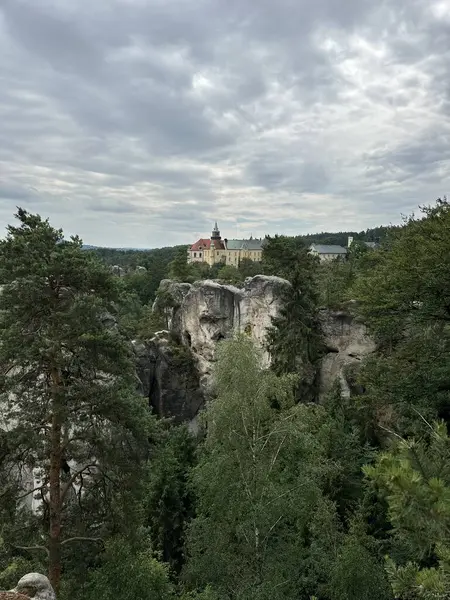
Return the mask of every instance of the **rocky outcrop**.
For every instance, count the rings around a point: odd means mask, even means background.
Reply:
[[[205,402],[205,397],[199,381],[198,373],[191,354],[188,349],[176,344],[171,341],[169,332],[159,332],[153,339],[146,343],[135,344],[135,350],[137,358],[137,368],[140,384],[140,393],[148,399],[150,406],[157,415],[168,418],[173,418],[175,422],[191,421]]]
[[[14,589],[7,592],[0,592],[0,600],[26,600],[32,596],[35,600],[56,600],[56,596],[52,586],[49,580],[46,576],[39,573],[28,573],[21,578]]]
[[[159,416],[172,416],[179,421],[192,421],[206,400],[212,393],[212,377],[217,343],[237,332],[245,333],[252,337],[262,352],[265,365],[270,365],[270,357],[265,348],[265,339],[273,317],[278,315],[283,302],[283,296],[290,283],[284,279],[259,275],[248,279],[241,288],[209,280],[189,284],[163,280],[153,309],[165,316],[167,331],[158,332],[148,343],[136,347],[141,391]],[[368,335],[365,325],[346,312],[322,310],[320,316],[326,352],[321,361],[319,376],[319,399],[323,398],[332,387],[336,380],[340,380],[342,395],[349,395],[351,386],[346,373],[349,366],[360,364],[362,359],[375,350],[375,344]]]
[[[191,289],[192,285],[188,283],[181,283],[166,279],[160,282],[158,293],[152,308],[153,311],[163,315],[168,330],[172,332],[179,332],[181,327],[180,320],[181,313],[180,309],[185,297]]]
[[[323,398],[338,379],[340,383],[342,395],[348,397],[351,393],[351,386],[346,374],[348,368],[359,365],[364,358],[375,351],[375,343],[368,334],[365,324],[346,311],[321,310],[320,317],[326,351],[326,355],[322,358],[320,370],[320,384],[319,397]]]
[[[182,343],[190,348],[196,362],[202,386],[208,391],[210,390],[212,370],[217,342],[228,337],[234,332],[247,333],[263,351],[263,359],[268,367],[270,358],[265,349],[265,341],[267,329],[271,324],[273,316],[277,315],[282,304],[283,291],[290,285],[287,281],[276,277],[257,276],[246,280],[243,288],[225,285],[212,281],[205,281],[194,284],[184,298],[180,311],[180,317],[177,322],[178,330],[174,333],[180,336]]]
[[[264,351],[266,330],[271,324],[271,320],[278,312],[282,304],[283,291],[290,285],[288,281],[275,277],[257,276],[246,280],[242,288],[226,285],[210,280],[189,284],[162,280],[153,309],[165,315],[167,330],[160,332],[145,345],[136,346],[138,361],[138,373],[141,384],[141,392],[149,399],[149,403],[160,416],[174,416],[178,420],[192,420],[211,392],[212,374],[217,342],[230,336],[235,332],[244,332],[251,336],[262,350],[265,363],[269,365],[269,355]]]
[[[125,269],[118,265],[113,265],[111,268],[112,273],[115,275],[119,277],[122,277],[126,274]]]

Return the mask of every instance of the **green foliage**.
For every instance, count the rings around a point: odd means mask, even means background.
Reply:
[[[169,278],[181,282],[185,282],[192,283],[198,280],[206,279],[211,277],[211,271],[209,265],[206,263],[188,263],[187,248],[183,247],[178,250],[173,260],[169,265]]]
[[[390,451],[381,453],[375,465],[365,467],[365,473],[377,486],[380,491],[386,498],[389,508],[388,513],[393,529],[394,541],[393,552],[394,558],[388,559],[387,568],[396,598],[420,598],[436,600],[447,597],[450,581],[450,441],[445,423],[436,423],[427,433],[426,438],[418,441],[398,439]],[[404,564],[396,565],[395,554],[400,558],[405,556]]]
[[[181,596],[180,600],[222,600],[213,589],[209,586],[207,586],[204,591],[198,592],[187,592]]]
[[[274,237],[267,237],[263,246],[262,265],[263,274],[273,275],[290,280],[293,272],[298,262],[308,265],[313,261],[312,257],[308,255],[307,248],[300,239],[284,236],[275,235]]]
[[[187,248],[181,248],[177,253],[172,261],[169,266],[169,278],[182,282],[186,282],[190,279],[191,273],[190,266],[187,261],[188,258],[187,253]]]
[[[357,536],[350,535],[339,550],[337,558],[333,564],[329,589],[330,600],[390,600],[392,595],[383,566],[373,553],[361,543]]]
[[[293,242],[292,238],[274,237],[267,240],[263,253],[263,264],[267,270],[289,279],[292,285],[283,292],[281,311],[272,321],[272,326],[267,333],[267,346],[272,358],[272,367],[277,374],[293,373],[298,374],[297,399],[305,401],[312,399],[315,394],[316,369],[322,346],[320,329],[317,313],[317,301],[314,271],[318,262],[310,255],[305,247]]]
[[[165,269],[180,249],[186,246],[176,246],[172,247],[144,250],[105,248],[92,248],[84,251],[101,259],[104,263],[110,266],[118,265],[128,272],[132,272],[139,266],[143,266],[149,270],[156,270],[157,265],[161,265]]]
[[[238,270],[240,274],[242,279],[249,277],[253,277],[259,274],[261,274],[262,270],[262,266],[259,262],[253,261],[247,258],[243,258],[239,263]]]
[[[129,545],[126,539],[122,538],[109,540],[106,546],[105,552],[101,559],[100,566],[92,571],[87,579],[86,583],[82,582],[76,597],[85,600],[109,600],[114,597],[123,600],[169,600],[174,598],[174,590],[170,581],[167,568],[155,558],[151,551],[147,549],[137,550]]]
[[[318,407],[294,406],[293,377],[288,375],[281,377],[261,368],[260,359],[251,341],[244,336],[221,344],[216,373],[216,399],[209,405],[205,415],[207,432],[198,465],[193,471],[192,480],[197,499],[197,513],[189,528],[188,543],[188,559],[184,576],[191,587],[201,588],[209,583],[222,596],[233,599],[270,599],[298,597],[314,585],[307,574],[311,566],[307,532],[319,516],[322,521],[333,509],[322,498],[321,488],[332,466],[327,463],[321,441],[322,410]],[[316,540],[316,554],[321,555],[320,545],[323,540]]]
[[[319,297],[318,298],[319,305],[325,307],[335,309],[340,309],[347,299],[348,290],[352,281],[352,265],[350,261],[338,259],[334,261],[324,261],[317,266],[317,284]]]
[[[297,237],[304,243],[309,246],[313,243],[331,245],[338,245],[346,247],[348,242],[348,237],[353,237],[355,242],[363,241],[374,242],[380,242],[382,243],[392,229],[398,229],[398,227],[394,227],[378,226],[380,227],[370,228],[365,231],[357,232],[353,231],[343,232],[327,232],[307,234]]]
[[[21,549],[15,548],[8,549],[4,540],[0,535],[0,590],[6,590],[14,588],[21,577],[30,572],[38,572],[45,569],[45,565],[39,560],[40,556],[32,557],[26,557]]]
[[[165,271],[161,272],[156,271],[147,271],[145,272],[133,272],[124,276],[122,282],[126,292],[135,297],[137,297],[142,306],[153,302],[155,298],[161,280],[169,274]]]
[[[391,233],[387,244],[377,254],[372,268],[356,279],[352,293],[359,303],[360,311],[366,318],[374,333],[382,343],[396,344],[401,338],[405,327],[412,322],[420,324],[441,323],[450,323],[450,206],[446,200],[438,200],[435,206],[422,208],[422,218],[409,217],[403,228]]]
[[[235,267],[231,265],[225,265],[218,271],[217,278],[225,282],[225,283],[238,284],[242,282],[243,278],[239,270]]]
[[[195,456],[196,440],[184,425],[167,430],[163,439],[156,451],[149,467],[149,481],[146,493],[146,502],[147,522],[154,547],[175,573],[179,573],[183,563],[183,554],[186,523],[193,513],[194,507],[192,495],[187,483],[188,473],[195,463]]]
[[[47,557],[43,549],[54,546],[55,524],[61,526],[59,538],[63,578],[61,599],[147,598],[193,600],[392,600],[442,600],[450,595],[450,441],[447,430],[450,419],[450,208],[445,200],[406,220],[403,227],[266,239],[262,264],[243,259],[237,269],[226,265],[187,264],[186,247],[141,252],[100,249],[85,251],[78,238],[67,239],[38,216],[19,210],[19,223],[0,244],[0,277],[5,286],[0,297],[0,347],[2,416],[15,423],[11,431],[0,431],[0,588],[11,588],[25,572],[46,570]],[[273,358],[271,370],[261,368],[261,358],[246,335],[218,345],[214,395],[201,419],[201,436],[194,438],[185,427],[150,419],[145,402],[135,394],[135,368],[128,338],[146,339],[166,327],[180,299],[159,282],[170,275],[181,283],[213,277],[234,285],[261,272],[289,279],[282,310],[268,333],[267,344]],[[354,297],[356,314],[366,320],[378,344],[377,351],[345,377],[352,379],[352,397],[343,399],[337,385],[320,405],[307,403],[314,399],[322,342],[317,316],[318,306],[341,309]],[[35,516],[18,501],[23,492],[16,468],[43,466],[42,510]],[[346,245],[348,235],[355,237],[346,260],[320,263],[307,254],[311,242]],[[190,351],[173,338],[170,342],[170,364],[176,373],[196,373]],[[60,450],[61,463],[52,479],[66,490],[57,523],[48,498],[51,465]],[[104,263],[123,267],[125,276],[114,277]],[[369,251],[362,241],[382,241],[380,249]],[[55,416],[61,435],[51,435]],[[181,385],[199,385],[187,376]]]
[[[136,327],[138,339],[146,340],[151,339],[156,332],[166,330],[168,326],[166,315],[158,311],[153,310],[152,306],[145,306],[142,312],[142,317]]]
[[[342,398],[339,384],[336,385],[322,402],[327,416],[324,428],[324,438],[328,456],[334,463],[336,467],[333,478],[329,481],[328,495],[335,503],[337,511],[344,523],[362,509],[366,496],[362,467],[372,461],[375,455],[375,450],[370,444],[366,434],[366,411],[361,409],[352,398]]]
[[[139,481],[141,466],[149,450],[148,438],[155,432],[155,425],[149,414],[143,399],[136,394],[134,359],[130,346],[115,322],[113,315],[120,298],[121,289],[117,281],[103,264],[82,249],[80,239],[64,240],[62,231],[56,230],[38,216],[18,209],[19,227],[9,226],[7,237],[0,242],[0,280],[4,285],[0,299],[0,362],[2,373],[0,389],[4,420],[11,425],[2,435],[4,451],[0,467],[18,475],[22,469],[42,468],[42,482],[38,491],[42,496],[42,510],[37,516],[24,518],[20,528],[26,527],[29,545],[42,546],[42,533],[50,552],[50,574],[57,587],[61,563],[64,559],[62,530],[66,539],[82,536],[96,538],[102,533],[126,526],[126,520],[116,518],[119,507],[128,504],[127,489]],[[10,541],[14,542],[20,532],[9,531]],[[83,491],[77,495],[74,490],[75,483]],[[134,506],[130,504],[128,514],[131,519]]]
[[[355,240],[351,245],[345,258],[338,258],[332,261],[323,261],[316,266],[316,278],[318,290],[320,306],[332,309],[341,309],[346,307],[348,301],[352,299],[352,287],[357,277],[367,273],[377,261],[378,251],[374,249],[370,249],[361,241]]]
[[[137,294],[124,292],[119,305],[118,306],[117,316],[121,329],[130,338],[134,337],[140,327],[140,325],[144,318],[145,312],[145,308],[142,304]]]
[[[407,336],[394,347],[390,354],[376,354],[365,363],[358,375],[358,380],[365,390],[365,394],[359,399],[360,403],[373,413],[375,423],[393,429],[407,435],[415,435],[422,426],[417,411],[430,421],[438,417],[449,419],[450,387],[449,373],[450,349],[450,330],[439,325],[433,326],[416,326],[410,330]]]

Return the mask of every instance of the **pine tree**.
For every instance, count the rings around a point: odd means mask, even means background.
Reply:
[[[318,303],[315,276],[316,260],[307,253],[307,248],[292,243],[288,238],[272,238],[264,248],[263,261],[274,270],[274,274],[279,274],[289,279],[291,286],[285,290],[281,309],[278,316],[272,319],[272,325],[267,334],[267,344],[272,360],[272,368],[277,374],[294,373],[298,375],[297,400],[307,401],[314,399],[317,362],[320,356],[322,347],[320,326],[317,313]],[[280,251],[282,256],[278,270],[276,266]]]
[[[65,241],[62,231],[55,229],[46,221],[19,208],[17,215],[19,226],[8,226],[6,238],[0,242],[0,281],[3,285],[0,301],[1,318],[0,337],[0,399],[3,409],[5,448],[1,467],[17,473],[39,467],[42,473],[41,482],[33,493],[41,496],[42,508],[39,518],[45,538],[36,542],[48,553],[49,577],[56,590],[60,583],[63,550],[69,542],[96,536],[84,526],[82,517],[76,524],[65,518],[76,490],[80,507],[95,497],[105,499],[102,485],[107,479],[120,488],[120,475],[130,482],[136,477],[136,466],[145,455],[151,423],[143,400],[136,395],[133,356],[126,341],[114,323],[113,313],[120,298],[116,280],[100,262],[82,249],[82,242],[77,236]],[[96,522],[96,532],[102,525]]]
[[[188,473],[195,463],[196,439],[185,426],[171,427],[166,432],[165,439],[154,454],[150,465],[149,480],[146,492],[146,498],[147,522],[151,537],[153,548],[160,553],[164,562],[169,564],[172,572],[179,574],[184,561],[183,551],[186,526],[194,511],[194,499],[191,490],[188,485]]]
[[[169,276],[170,278],[178,281],[185,282],[189,281],[191,275],[191,271],[190,266],[187,261],[187,252],[185,247],[178,250],[173,260],[169,265]]]
[[[406,220],[404,227],[399,230],[393,229],[384,246],[379,252],[369,253],[371,268],[366,267],[356,279],[351,294],[358,302],[359,310],[366,319],[378,341],[391,349],[401,339],[407,326],[416,323],[421,326],[433,324],[444,326],[450,322],[450,204],[445,200],[438,199],[434,206],[421,208],[422,215],[419,219],[413,215]]]
[[[393,529],[392,534],[393,543],[390,556],[387,560],[386,567],[395,597],[400,599],[443,600],[450,596],[450,441],[445,423],[434,423],[422,440],[406,440],[396,437],[397,441],[392,448],[379,456],[376,465],[364,468],[366,474],[374,483],[387,502],[389,518]]]

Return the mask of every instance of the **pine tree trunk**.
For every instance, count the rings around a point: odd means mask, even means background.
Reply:
[[[59,588],[61,573],[61,485],[60,474],[62,454],[62,425],[58,399],[60,379],[56,369],[52,373],[53,399],[53,409],[50,444],[49,496],[50,494],[49,513],[49,579],[57,594]]]

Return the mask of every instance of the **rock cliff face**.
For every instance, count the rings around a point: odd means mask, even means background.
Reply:
[[[204,391],[200,384],[198,372],[192,356],[187,348],[180,347],[171,343],[168,332],[161,332],[148,342],[135,346],[138,364],[138,372],[140,383],[140,391],[148,400],[155,413],[161,416],[173,418],[177,422],[191,421],[205,402]]]
[[[270,357],[264,349],[267,329],[282,306],[283,292],[291,285],[287,280],[260,275],[246,280],[242,288],[221,284],[215,281],[203,281],[192,284],[182,284],[167,280],[162,281],[154,309],[165,314],[168,330],[159,333],[147,344],[136,347],[142,393],[149,398],[149,402],[160,416],[172,416],[179,421],[192,421],[212,392],[212,376],[217,342],[228,337],[234,332],[244,332],[251,336],[263,351],[263,357],[266,365],[270,365]],[[350,394],[350,386],[345,373],[348,366],[357,364],[375,349],[374,343],[367,334],[365,326],[346,313],[322,310],[320,314],[326,352],[321,362],[319,400],[330,390],[337,378],[340,382],[343,396]]]
[[[271,318],[277,314],[281,306],[283,291],[290,285],[287,281],[275,277],[258,276],[247,279],[242,289],[217,283],[213,281],[207,281],[196,283],[186,295],[180,308],[180,317],[176,325],[180,328],[176,332],[185,346],[189,347],[196,361],[202,386],[209,392],[211,382],[211,373],[214,360],[216,344],[220,340],[230,336],[234,331],[249,334],[260,348],[264,350],[267,327],[271,326]],[[264,352],[264,361],[268,365],[270,359],[268,353]]]
[[[349,366],[358,365],[366,357],[375,351],[375,344],[368,334],[365,325],[346,312],[339,311],[321,310],[320,317],[326,350],[326,354],[321,361],[320,374],[320,388],[319,397],[323,398],[333,385],[337,378],[340,382],[342,395],[348,397],[351,392],[351,387],[346,377],[346,371]]]
[[[142,391],[159,416],[173,416],[178,420],[192,420],[211,392],[212,374],[217,342],[229,336],[235,331],[248,333],[263,350],[266,330],[271,325],[271,318],[277,314],[281,306],[283,292],[290,284],[285,280],[276,277],[258,276],[246,280],[242,289],[209,280],[198,282],[193,285],[166,280],[162,281],[154,309],[164,313],[169,330],[157,334],[148,344],[136,347],[138,359],[138,371]],[[264,351],[264,361],[268,366],[270,358]],[[180,361],[180,354],[184,355]]]

